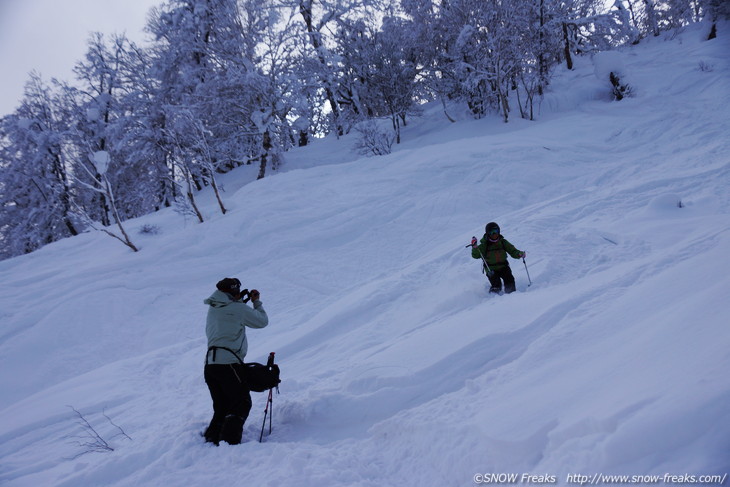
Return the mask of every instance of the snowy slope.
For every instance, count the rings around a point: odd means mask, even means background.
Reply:
[[[437,110],[407,127],[402,147],[386,157],[359,159],[349,150],[352,139],[328,139],[289,154],[282,173],[251,183],[254,168],[241,168],[223,179],[229,214],[221,216],[210,195],[201,195],[207,221],[201,225],[168,210],[128,223],[141,252],[133,253],[103,234],[89,234],[52,244],[32,254],[0,262],[0,484],[11,486],[303,485],[316,486],[474,485],[480,474],[530,473],[564,485],[574,475],[724,475],[730,472],[730,306],[726,297],[730,284],[730,43],[727,36],[701,43],[699,30],[690,29],[669,39],[654,39],[620,53],[637,96],[611,103],[590,59],[580,59],[576,71],[559,74],[542,104],[539,122],[464,121],[450,125]],[[274,401],[274,434],[257,443],[266,396],[257,393],[241,446],[212,447],[198,436],[213,412],[201,372],[205,350],[203,300],[222,276],[240,277],[246,287],[259,289],[271,323],[267,329],[249,331],[249,361],[262,361],[275,350],[285,378]],[[532,287],[521,261],[512,261],[519,293],[489,298],[485,279],[464,245],[491,220],[498,221],[507,239],[527,252]],[[84,454],[84,432],[71,406],[83,414],[115,451]],[[158,235],[138,234],[143,225],[157,225]]]

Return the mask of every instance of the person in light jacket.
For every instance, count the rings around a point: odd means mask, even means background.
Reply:
[[[204,375],[213,403],[213,416],[204,434],[206,441],[218,445],[222,440],[232,445],[241,443],[243,427],[252,406],[250,392],[243,375],[243,360],[246,355],[248,346],[245,328],[262,328],[268,326],[268,317],[260,300],[260,293],[256,290],[240,290],[241,282],[235,278],[225,278],[218,282],[212,295],[203,301],[208,307],[206,323],[206,331],[208,347]],[[253,308],[246,304],[249,300],[253,303]]]

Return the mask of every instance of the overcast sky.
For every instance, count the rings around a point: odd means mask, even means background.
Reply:
[[[52,77],[72,81],[72,68],[77,61],[81,60],[86,50],[86,42],[91,32],[101,32],[107,35],[114,33],[126,33],[129,38],[138,43],[144,44],[146,38],[142,30],[145,24],[147,13],[151,7],[163,4],[162,0],[0,0],[0,117],[13,112],[22,96],[24,86],[30,72],[35,69],[49,82]]]

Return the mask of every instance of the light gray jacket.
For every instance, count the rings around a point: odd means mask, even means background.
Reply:
[[[248,348],[245,327],[262,328],[268,326],[268,317],[260,300],[253,301],[253,309],[240,300],[236,301],[228,294],[217,289],[210,297],[204,300],[204,304],[209,305],[206,323],[206,333],[209,347],[223,347],[233,350],[243,361]],[[225,350],[220,349],[208,351],[206,364],[225,364],[238,363],[238,359],[232,354]]]

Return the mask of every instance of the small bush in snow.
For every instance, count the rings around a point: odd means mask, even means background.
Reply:
[[[714,71],[714,65],[706,63],[706,62],[701,60],[699,63],[699,70],[703,72],[710,72]]]
[[[395,140],[395,134],[382,130],[374,120],[368,120],[357,125],[356,130],[360,134],[353,148],[360,154],[366,156],[385,155],[391,153],[393,144]]]
[[[621,80],[618,74],[611,72],[609,76],[609,79],[613,88],[612,92],[616,100],[621,100],[626,97],[632,96],[632,90],[631,86]]]
[[[626,80],[626,70],[621,52],[616,51],[604,51],[595,54],[593,58],[594,68],[594,73],[599,80],[603,83],[609,82],[614,99],[621,100],[626,97],[632,96],[633,89]]]
[[[84,415],[73,407],[69,406],[77,416],[78,423],[83,430],[83,434],[72,438],[76,440],[76,444],[83,449],[73,458],[77,458],[88,453],[97,452],[110,452],[114,450],[108,440],[103,437],[87,419]],[[124,431],[124,430],[113,422],[104,411],[103,415],[111,426],[112,426],[119,432],[111,438],[121,436],[129,440],[133,440]]]
[[[147,235],[157,235],[160,233],[160,229],[157,225],[146,224],[141,227],[138,234]]]

